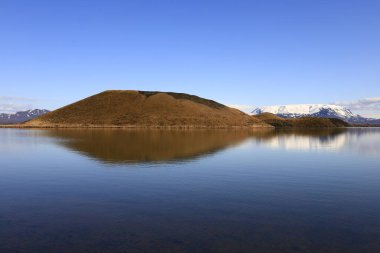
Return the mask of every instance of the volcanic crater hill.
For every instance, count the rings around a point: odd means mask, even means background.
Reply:
[[[311,117],[289,118],[283,118],[271,113],[262,113],[251,117],[253,117],[262,121],[266,122],[266,123],[278,128],[327,128],[346,127],[350,127],[350,124],[340,119],[334,118],[325,118]]]
[[[214,101],[183,93],[139,91],[129,90],[109,90],[84,99],[51,112],[25,123],[24,126],[29,127],[202,127],[220,128],[229,127],[273,127],[258,119],[250,116],[236,109],[231,108]]]

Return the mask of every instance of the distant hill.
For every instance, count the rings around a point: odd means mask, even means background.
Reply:
[[[277,115],[270,113],[263,113],[257,115],[251,116],[257,119],[261,120],[275,127],[280,128],[288,127],[299,128],[323,128],[344,127],[348,127],[352,125],[340,119],[334,118],[325,118],[311,117],[289,118],[283,118]]]
[[[271,113],[264,113],[252,116],[257,119],[261,120],[275,127],[290,127],[292,126],[288,119],[283,118]]]
[[[35,110],[30,110],[22,111],[12,114],[1,113],[0,116],[0,124],[15,124],[25,122],[29,120],[33,119],[49,112],[48,110],[40,109],[33,109]]]
[[[255,115],[263,113],[271,113],[279,116],[285,118],[315,117],[324,118],[335,118],[340,119],[353,124],[380,124],[380,119],[376,119],[363,117],[357,114],[352,113],[350,109],[340,106],[336,105],[322,104],[301,104],[297,105],[290,105],[268,106],[258,107],[251,112],[252,115]]]
[[[163,92],[155,92],[124,90],[111,90],[97,94],[56,110],[26,123],[25,126],[48,127],[100,127],[104,126],[143,127],[253,127],[271,127],[271,126],[236,109],[231,108],[214,101],[183,93]]]

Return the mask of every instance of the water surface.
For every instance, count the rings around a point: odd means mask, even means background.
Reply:
[[[203,130],[182,131],[138,130],[42,130],[0,129],[0,252],[229,252],[380,252],[380,129],[361,129],[261,131]]]

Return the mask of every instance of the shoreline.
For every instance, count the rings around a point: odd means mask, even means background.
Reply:
[[[365,125],[367,126],[359,125],[355,125],[344,127],[278,127],[261,125],[245,126],[143,126],[129,125],[125,126],[111,125],[76,125],[52,126],[46,125],[36,126],[17,124],[8,124],[4,125],[0,125],[0,128],[4,128],[12,129],[10,128],[25,129],[166,129],[170,130],[171,129],[235,129],[233,130],[240,129],[245,130],[254,129],[256,130],[263,129],[267,130],[270,129],[276,130],[274,129],[339,129],[362,128],[379,128],[380,125]]]
[[[275,129],[275,127],[268,125],[269,126],[263,125],[241,126],[147,126],[129,125],[125,126],[111,125],[67,125],[61,126],[63,125],[57,126],[59,125],[53,126],[46,125],[36,126],[28,125],[12,124],[7,125],[0,125],[0,128],[5,128],[40,129],[80,129],[245,129],[243,130],[252,129]]]

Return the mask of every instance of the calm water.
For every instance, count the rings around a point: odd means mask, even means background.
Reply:
[[[0,253],[17,252],[113,252],[227,252],[380,252],[380,129],[323,130],[319,131],[179,131],[73,130],[34,130],[0,129]]]

